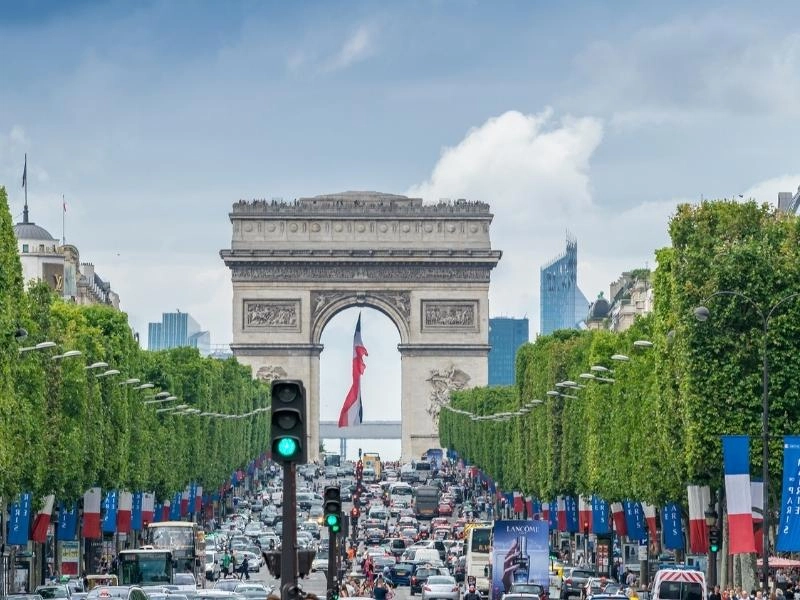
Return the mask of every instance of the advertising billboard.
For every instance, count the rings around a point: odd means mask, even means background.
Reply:
[[[549,558],[548,523],[544,521],[524,520],[504,520],[495,522],[493,534],[492,579],[491,600],[500,600],[503,594],[510,591],[513,584],[538,584],[547,592],[549,585]]]

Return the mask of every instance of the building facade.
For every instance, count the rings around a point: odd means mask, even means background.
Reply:
[[[155,351],[179,347],[190,347],[197,348],[204,357],[210,353],[210,333],[201,329],[196,320],[187,313],[178,311],[173,313],[162,313],[162,322],[149,322],[148,327],[148,350]]]
[[[45,283],[52,289],[62,295],[64,299],[81,305],[104,304],[119,310],[119,295],[111,289],[111,285],[97,274],[93,263],[81,263],[78,248],[70,244],[61,244],[45,229],[29,220],[29,212],[26,204],[23,214],[23,221],[14,225],[14,232],[17,239],[18,249],[24,280],[28,282],[37,280]]]
[[[654,300],[653,290],[650,280],[651,272],[647,269],[637,269],[627,272],[623,272],[617,281],[611,283],[609,287],[609,300],[603,297],[602,291],[596,300],[590,306],[586,320],[587,327],[591,329],[609,329],[616,332],[626,331],[634,322],[637,317],[652,312]]]
[[[550,261],[540,268],[540,334],[545,335],[560,329],[575,329],[580,327],[588,311],[589,303],[577,284],[577,242],[573,237],[567,236],[565,252]]]
[[[489,343],[491,347],[488,357],[488,385],[514,385],[515,379],[516,353],[520,346],[529,341],[529,322],[527,318],[494,317],[489,319]]]

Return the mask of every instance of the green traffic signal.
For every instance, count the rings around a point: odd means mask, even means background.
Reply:
[[[326,522],[327,526],[332,527],[338,527],[340,521],[338,515],[332,514],[328,514],[326,517]]]
[[[714,553],[716,553],[720,550],[719,549],[718,545],[714,544],[713,543],[710,547],[710,551]]]
[[[292,438],[286,437],[278,440],[275,447],[278,454],[285,459],[290,459],[298,452],[298,444],[296,440]]]

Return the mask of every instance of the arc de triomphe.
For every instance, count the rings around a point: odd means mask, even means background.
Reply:
[[[255,376],[263,379],[288,378],[304,380],[308,396],[309,458],[317,457],[319,444],[319,366],[322,332],[333,315],[354,305],[378,309],[392,320],[400,334],[401,373],[402,455],[407,460],[439,445],[437,424],[439,410],[451,390],[488,384],[488,292],[491,272],[502,255],[490,245],[490,225],[493,217],[487,203],[458,200],[426,205],[418,198],[371,192],[348,192],[300,199],[291,202],[258,200],[235,202],[229,216],[232,224],[232,246],[220,253],[231,272],[233,288],[233,352],[239,361],[252,367]]]

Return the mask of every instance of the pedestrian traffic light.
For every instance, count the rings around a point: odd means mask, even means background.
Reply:
[[[341,529],[341,507],[340,486],[325,486],[323,497],[324,505],[324,520],[331,533],[338,533]]]
[[[273,460],[289,463],[307,463],[306,432],[306,395],[303,383],[298,380],[274,380],[271,385],[271,447]]]
[[[713,553],[719,552],[721,540],[720,529],[716,527],[711,527],[709,530],[709,551]]]

